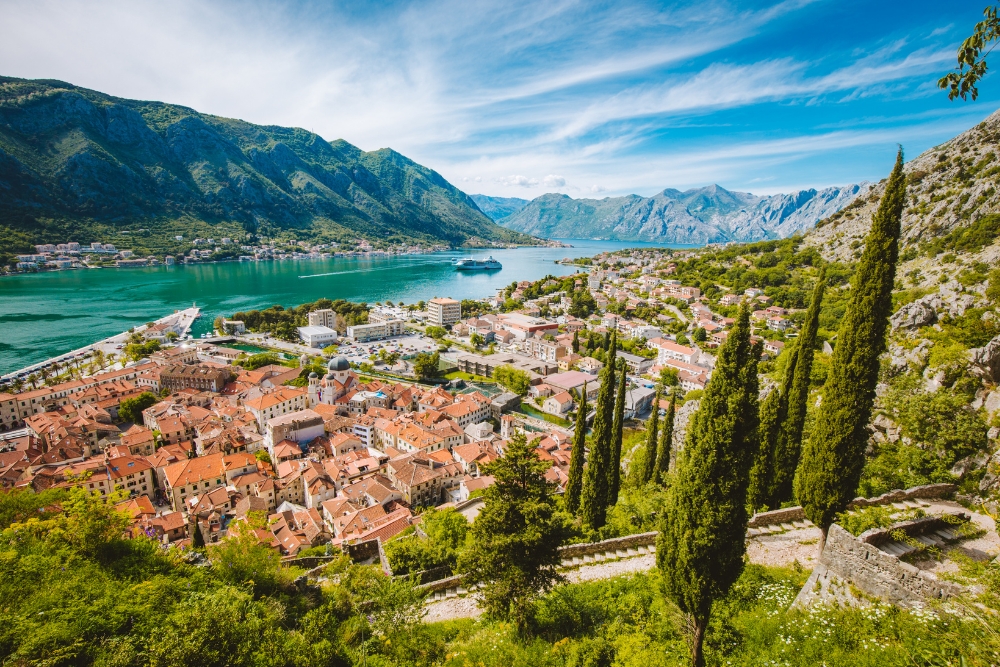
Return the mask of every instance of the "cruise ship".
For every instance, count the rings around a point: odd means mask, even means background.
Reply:
[[[462,259],[454,262],[454,265],[457,270],[501,270],[503,265],[491,256],[483,260],[471,259]]]

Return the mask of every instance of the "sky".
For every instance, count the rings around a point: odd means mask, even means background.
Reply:
[[[0,0],[0,75],[61,80],[121,97],[164,101],[261,124],[303,127],[331,140],[342,138],[368,151],[388,146],[435,170],[466,192],[530,199],[548,192],[595,198],[633,193],[648,196],[667,188],[687,189],[716,183],[728,189],[767,194],[877,180],[888,175],[899,143],[910,158],[978,123],[1000,106],[1000,80],[987,75],[977,102],[949,101],[935,81],[955,65],[956,49],[982,15],[983,0],[912,1],[794,0],[755,3],[702,0],[686,3],[554,1],[550,2],[434,0],[423,2],[180,2]]]

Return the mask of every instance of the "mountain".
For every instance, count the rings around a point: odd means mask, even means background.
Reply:
[[[181,229],[205,229],[207,224],[271,236],[287,231],[299,238],[414,240],[462,245],[493,241],[533,243],[532,239],[495,225],[467,195],[433,171],[388,148],[367,153],[341,139],[330,142],[304,129],[254,125],[245,121],[214,116],[172,104],[118,98],[59,81],[0,78],[0,193],[0,235],[33,242],[99,241],[121,229],[148,228],[169,239]]]
[[[904,256],[900,272],[914,272],[933,281],[957,275],[962,270],[963,254],[967,263],[981,261],[995,267],[1000,260],[1000,248],[988,246],[1000,236],[1000,194],[996,191],[1000,174],[1000,111],[996,111],[979,124],[948,141],[928,150],[906,163],[908,205],[904,210],[902,222],[902,247],[910,252]],[[884,179],[843,209],[817,224],[805,238],[806,242],[819,248],[827,258],[850,261],[860,254],[859,245],[867,231],[885,187]]]
[[[549,238],[597,238],[630,241],[636,240],[668,243],[697,244],[734,241],[752,241],[786,236],[810,228],[818,221],[840,210],[869,188],[867,183],[840,188],[812,189],[785,195],[760,196],[727,190],[717,185],[683,191],[667,189],[651,197],[632,195],[599,199],[575,199],[559,194],[546,194],[535,199],[519,211],[498,220],[500,224],[513,230]]]
[[[493,220],[497,221],[519,211],[529,204],[529,200],[517,198],[494,197],[478,194],[473,194],[469,197],[476,203],[480,210]]]

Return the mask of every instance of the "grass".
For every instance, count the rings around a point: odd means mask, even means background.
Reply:
[[[543,412],[528,404],[522,403],[519,411],[531,417],[537,418],[560,426],[567,427],[571,426],[571,422],[565,419]]]
[[[484,376],[458,371],[453,371],[443,376],[448,380],[460,379],[468,381],[480,382],[484,382],[488,383],[493,382],[490,378]]]
[[[891,667],[909,665],[961,665],[975,667],[998,664],[1000,638],[989,623],[974,616],[959,618],[936,608],[911,612],[880,603],[863,609],[816,607],[806,610],[788,609],[809,573],[791,568],[768,568],[750,565],[726,598],[715,603],[705,645],[706,664],[742,667],[769,665],[847,667]],[[447,643],[442,651],[446,667],[523,667],[571,666],[662,667],[687,665],[687,648],[682,614],[661,594],[661,576],[655,571],[648,574],[557,587],[538,603],[529,637],[518,637],[509,625],[488,620],[441,623],[429,625],[429,635]]]

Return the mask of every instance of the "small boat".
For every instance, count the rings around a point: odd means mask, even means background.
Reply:
[[[498,270],[502,269],[502,264],[490,256],[490,257],[481,260],[473,259],[462,259],[454,263],[456,270]]]

